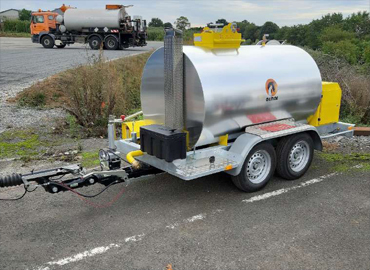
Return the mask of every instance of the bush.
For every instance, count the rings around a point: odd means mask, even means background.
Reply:
[[[357,46],[350,41],[348,40],[343,40],[345,41],[336,42],[328,41],[323,43],[322,52],[326,53],[339,58],[343,58],[351,64],[355,64],[359,61],[357,61],[358,57],[358,51]]]
[[[148,36],[148,40],[151,41],[163,41],[164,39],[165,32],[163,27],[148,27],[147,30]],[[192,28],[184,31],[183,36],[184,44],[187,45],[193,45],[193,35],[194,33],[198,33],[201,31],[200,30],[196,28]]]
[[[82,65],[70,70],[60,73],[34,85],[19,94],[16,98],[19,105],[26,106],[34,106],[42,103],[49,107],[61,107],[67,110],[77,121],[76,125],[82,125],[89,135],[97,135],[104,134],[109,115],[115,115],[128,114],[132,112],[139,111],[141,106],[140,99],[140,91],[141,77],[144,66],[151,52],[120,59],[119,60],[106,62],[101,52],[98,57],[89,57],[89,65]],[[43,102],[37,99],[41,93],[43,96]]]
[[[40,108],[45,106],[46,97],[44,93],[39,91],[35,91],[33,92],[29,92],[24,95],[20,98],[18,103],[19,103],[20,106],[26,106],[31,107]]]
[[[4,22],[3,29],[6,32],[27,33],[30,33],[30,23],[29,21],[13,20],[5,20]]]
[[[323,52],[310,49],[304,48],[315,60],[318,65],[321,72],[322,80],[325,81],[337,82],[340,84],[342,91],[341,118],[353,119],[357,119],[358,123],[362,123],[366,124],[370,122],[367,115],[370,113],[370,72],[362,71],[359,67],[350,65],[343,59],[334,57],[323,53]]]

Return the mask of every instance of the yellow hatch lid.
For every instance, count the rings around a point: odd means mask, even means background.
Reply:
[[[230,23],[221,29],[206,27],[204,27],[202,33],[194,34],[194,45],[196,46],[203,47],[211,49],[222,48],[233,48],[237,49],[244,40],[241,36],[241,33],[238,33],[236,23]]]

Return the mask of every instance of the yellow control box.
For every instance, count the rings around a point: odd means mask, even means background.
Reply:
[[[194,45],[196,46],[203,47],[211,49],[222,48],[232,48],[236,49],[240,47],[240,44],[245,40],[241,38],[241,33],[238,33],[235,23],[230,23],[221,29],[210,28],[208,27],[204,27],[202,33],[194,34]]]
[[[322,96],[321,101],[314,115],[311,115],[307,120],[309,124],[315,126],[319,126],[327,124],[335,123],[339,121],[339,117],[342,91],[338,83],[330,82],[322,82]]]

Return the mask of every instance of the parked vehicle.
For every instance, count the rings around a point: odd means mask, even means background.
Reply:
[[[63,15],[53,12],[40,10],[37,12],[32,13],[31,27],[32,42],[39,43],[45,48],[52,48],[55,46],[58,48],[63,48],[67,45],[78,43],[88,43],[92,49],[96,50],[102,46],[109,50],[113,50],[138,46],[146,46],[147,35],[146,28],[146,21],[140,16],[129,16],[125,9],[130,6],[116,5],[107,5],[105,10],[87,9],[79,9],[68,7],[64,5],[59,9],[63,12]]]

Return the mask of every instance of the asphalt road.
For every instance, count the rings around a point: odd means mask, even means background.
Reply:
[[[133,182],[128,186],[115,186],[99,197],[91,201],[96,204],[110,202],[124,187],[124,193],[112,206],[105,208],[95,208],[81,200],[72,193],[52,195],[39,190],[16,202],[0,202],[0,269],[25,269],[34,270],[69,269],[83,270],[92,269],[165,269],[169,263],[174,270],[189,269],[370,269],[370,172],[332,173],[327,165],[315,158],[313,166],[303,178],[295,181],[284,181],[275,177],[263,191],[250,194],[238,191],[224,173],[186,182],[167,175]],[[15,189],[1,194],[0,196],[21,194],[21,189]],[[83,192],[96,191],[100,188],[95,186],[82,190]]]
[[[89,58],[98,56],[99,52],[90,49],[88,45],[74,44],[63,49],[45,49],[39,44],[32,43],[30,38],[12,38],[0,37],[0,87],[2,88],[6,86],[28,84],[45,78],[51,75],[78,65],[87,63]],[[158,42],[148,42],[148,46],[112,51],[104,50],[104,56],[108,59],[113,59],[133,55],[160,47],[164,43]]]

